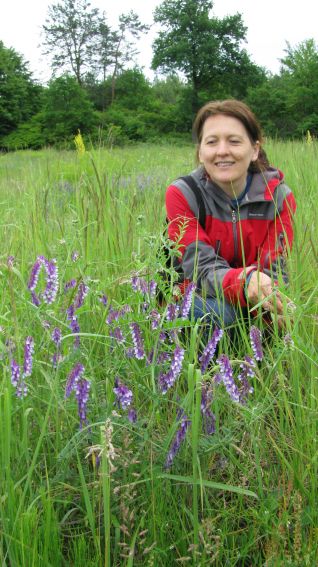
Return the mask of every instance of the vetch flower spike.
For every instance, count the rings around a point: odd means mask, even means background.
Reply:
[[[85,369],[83,365],[81,363],[77,363],[73,368],[69,374],[67,380],[65,392],[65,398],[68,398],[73,390],[75,389],[77,383],[80,379],[83,374]]]
[[[233,373],[230,361],[226,355],[223,354],[216,360],[220,367],[220,374],[222,378],[223,383],[231,399],[236,403],[240,401],[239,391],[236,385],[234,380]]]
[[[197,285],[193,282],[191,282],[186,289],[181,307],[180,314],[182,319],[187,319],[191,306],[193,295],[195,291]]]
[[[179,346],[176,346],[171,363],[170,370],[166,373],[161,373],[159,376],[159,385],[162,392],[164,394],[173,386],[180,374],[182,369],[182,365],[185,353],[185,350]]]
[[[164,467],[167,470],[172,466],[174,459],[180,448],[180,447],[186,436],[187,429],[190,427],[191,422],[187,417],[185,413],[183,413],[180,426],[177,431],[168,453]]]
[[[223,330],[216,327],[210,340],[207,344],[199,360],[201,364],[201,373],[204,374],[208,367],[215,354],[217,346],[223,335]]]
[[[260,330],[256,327],[255,326],[251,326],[250,331],[250,338],[251,344],[255,359],[258,361],[262,361],[263,360],[262,339],[262,334]]]

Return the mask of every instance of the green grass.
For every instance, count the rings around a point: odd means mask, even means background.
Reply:
[[[318,180],[318,143],[268,141],[267,150],[271,161],[281,168],[297,199],[295,242],[290,260],[290,284],[285,294],[296,304],[296,311],[286,324],[295,345],[287,347],[276,329],[264,347],[265,356],[253,380],[254,391],[244,406],[232,403],[222,386],[214,389],[212,407],[216,420],[216,433],[208,436],[203,432],[200,411],[202,383],[210,383],[217,369],[213,366],[201,377],[198,359],[200,328],[190,325],[180,339],[186,350],[182,373],[175,387],[163,396],[156,385],[160,366],[126,356],[125,349],[132,346],[129,323],[139,321],[147,353],[160,350],[159,330],[152,330],[143,310],[143,296],[131,290],[130,279],[135,272],[150,280],[159,267],[156,252],[164,224],[164,192],[170,181],[195,167],[193,147],[145,145],[111,150],[94,150],[80,157],[74,152],[19,152],[0,156],[0,187],[2,248],[1,259],[0,354],[1,358],[0,409],[2,429],[0,439],[0,564],[13,566],[165,566],[178,565],[263,566],[316,566],[318,554],[317,510],[318,324],[318,236],[316,208]],[[39,254],[58,261],[61,290],[54,305],[33,306],[27,287],[31,266]],[[87,424],[80,429],[75,396],[64,397],[67,375],[78,360],[85,366],[85,377],[91,381]],[[34,336],[35,349],[32,375],[28,379],[28,396],[19,400],[11,383],[10,362],[12,356],[21,366],[25,337]],[[90,291],[77,313],[81,331],[81,349],[73,349],[74,340],[65,314],[77,289],[63,293],[64,284],[72,278],[86,281]],[[241,329],[239,341],[233,343],[226,334],[219,349],[230,356],[236,374],[244,354],[251,353],[247,329]],[[114,406],[114,383],[117,376],[133,391],[133,405],[137,412],[137,423],[130,423],[126,412]],[[180,409],[192,422],[170,470],[163,467],[177,429]],[[118,324],[127,340],[124,346],[109,335],[117,323],[107,324],[110,307],[131,306]],[[61,361],[55,369],[50,361],[56,350],[50,334],[55,326],[62,328]],[[15,256],[13,269],[7,266],[8,255]],[[108,298],[107,308],[99,300],[104,292]],[[79,251],[79,261],[72,262],[72,252]],[[164,322],[163,328],[171,331],[175,325]],[[42,274],[38,288],[46,285]]]

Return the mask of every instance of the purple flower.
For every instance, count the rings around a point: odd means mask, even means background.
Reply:
[[[191,422],[183,412],[180,426],[177,431],[168,453],[164,467],[165,469],[169,469],[172,465],[174,459],[179,450],[181,445],[185,438],[187,430],[190,426]]]
[[[31,292],[34,291],[37,285],[39,277],[40,271],[42,267],[44,261],[44,257],[42,256],[38,256],[31,270],[31,272],[28,284],[28,288]]]
[[[233,373],[230,361],[226,355],[222,354],[217,360],[217,362],[220,366],[220,374],[222,378],[223,383],[229,395],[234,402],[239,402],[240,398],[239,391],[236,385],[234,380]]]
[[[53,367],[55,368],[57,367],[59,363],[63,361],[63,357],[61,353],[59,352],[55,352],[57,353],[54,353],[51,359]]]
[[[216,327],[210,340],[207,344],[199,360],[201,364],[201,371],[203,375],[205,373],[215,353],[217,345],[223,335],[223,330]]]
[[[257,327],[253,326],[251,326],[250,331],[250,338],[251,344],[255,359],[258,361],[262,361],[263,357],[262,342],[262,336],[261,332]]]
[[[14,387],[17,387],[20,381],[21,374],[20,369],[20,367],[14,359],[12,359],[10,364],[11,368],[11,382]]]
[[[161,373],[158,379],[160,388],[163,394],[164,394],[173,386],[180,374],[182,369],[182,365],[184,357],[185,351],[180,346],[176,346],[171,363],[170,370],[166,373]]]
[[[80,255],[78,251],[73,251],[71,255],[71,259],[74,263],[77,262],[78,258],[79,260]]]
[[[109,311],[106,319],[106,323],[109,324],[110,324],[114,321],[118,321],[118,320],[120,317],[120,312],[119,310],[115,310],[111,307],[110,306]]]
[[[115,388],[113,388],[113,390],[116,396],[116,401],[119,407],[120,407],[125,410],[126,409],[130,406],[133,398],[133,394],[131,390],[121,382],[119,378],[115,378]]]
[[[155,298],[156,293],[157,283],[153,280],[152,279],[149,283],[149,294],[150,298]]]
[[[126,349],[125,353],[127,358],[133,358],[135,353],[134,348],[130,348],[130,347]]]
[[[56,345],[58,347],[60,346],[61,342],[62,334],[60,328],[56,327],[55,327],[52,332],[51,336],[52,340]]]
[[[107,306],[108,302],[108,299],[106,295],[104,293],[99,299],[101,303],[103,303],[104,306]]]
[[[33,357],[34,347],[34,341],[32,337],[28,336],[25,341],[24,352],[24,357],[23,376],[24,378],[30,376],[32,372]]]
[[[76,318],[75,312],[75,308],[74,304],[71,304],[67,309],[66,311],[68,320],[69,320],[69,326],[73,334],[77,335],[75,338],[74,345],[77,349],[80,345],[80,338],[77,333],[80,333],[80,328],[77,317]]]
[[[143,341],[142,339],[141,332],[139,325],[136,323],[132,323],[128,326],[130,326],[131,333],[134,346],[134,353],[136,358],[140,360],[144,358],[145,356]]]
[[[87,296],[89,289],[85,284],[83,281],[81,281],[78,287],[77,294],[74,300],[74,308],[77,309],[78,309],[83,305],[85,297]]]
[[[51,304],[55,301],[58,290],[58,270],[56,260],[54,259],[51,261],[44,259],[44,266],[47,274],[45,291],[43,293],[43,299],[47,304]]]
[[[171,303],[167,305],[166,316],[166,320],[169,321],[173,321],[177,318],[179,311],[179,306]]]
[[[32,302],[36,307],[39,307],[40,306],[40,302],[39,298],[35,292],[35,291],[32,290],[31,292],[31,296]]]
[[[109,332],[110,337],[114,338],[118,343],[124,343],[125,341],[125,339],[120,327],[115,327],[112,331],[112,328]]]
[[[64,288],[64,292],[68,291],[70,289],[74,289],[76,287],[77,281],[76,279],[72,279],[65,283]]]
[[[201,412],[204,432],[209,435],[215,433],[215,417],[213,413],[210,408],[212,401],[212,390],[203,385],[201,393]]]
[[[127,416],[129,420],[131,423],[135,423],[137,420],[137,413],[135,409],[133,408],[132,408],[128,411],[128,415]]]
[[[180,312],[182,320],[183,319],[187,319],[191,306],[193,295],[196,288],[196,284],[193,282],[191,282],[186,289],[181,307],[181,312]]]
[[[237,378],[241,382],[242,386],[240,390],[240,402],[243,403],[246,401],[247,395],[254,392],[253,387],[250,386],[249,382],[249,378],[253,378],[255,375],[254,369],[256,366],[254,359],[246,355],[244,358],[244,362],[240,365],[241,371]]]
[[[69,374],[67,378],[65,393],[65,398],[68,398],[75,387],[77,383],[80,379],[85,370],[83,365],[81,363],[77,363],[73,368]]]
[[[90,381],[84,378],[82,378],[76,381],[75,388],[75,395],[77,400],[78,408],[78,413],[80,420],[80,427],[82,427],[87,421],[86,411],[88,399],[89,399]]]
[[[157,309],[152,309],[152,310],[149,314],[149,316],[148,316],[151,321],[151,329],[154,330],[158,328],[160,323],[161,317],[161,316]]]

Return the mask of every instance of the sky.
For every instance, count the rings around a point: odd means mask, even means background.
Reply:
[[[255,63],[266,68],[273,73],[279,72],[280,66],[279,59],[283,58],[287,40],[294,47],[306,39],[313,38],[318,46],[318,3],[313,0],[302,0],[296,3],[289,0],[265,0],[261,3],[254,0],[214,0],[213,16],[221,17],[241,12],[244,23],[248,29],[247,42],[243,45]],[[29,65],[34,77],[41,82],[46,82],[50,77],[49,60],[41,55],[41,28],[47,16],[48,6],[58,1],[56,0],[0,0],[2,4],[0,20],[0,39],[6,47],[12,47],[22,55]],[[152,24],[154,8],[160,4],[161,0],[91,0],[91,6],[99,8],[101,12],[106,12],[108,24],[115,28],[120,13],[127,13],[132,9],[137,12],[143,23]],[[136,62],[143,68],[146,75],[151,79],[155,76],[150,70],[152,51],[151,45],[155,35],[154,28],[137,44],[140,54]]]

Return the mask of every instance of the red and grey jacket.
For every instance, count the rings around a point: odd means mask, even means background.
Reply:
[[[169,186],[166,193],[166,207],[169,224],[168,231],[170,239],[177,242],[182,256],[181,262],[185,280],[191,281],[195,279],[199,290],[209,296],[216,297],[222,292],[226,300],[232,303],[246,306],[244,287],[246,276],[251,270],[256,269],[266,273],[277,280],[280,273],[287,282],[284,259],[287,251],[291,249],[293,238],[293,217],[296,207],[294,196],[283,180],[285,176],[278,170],[271,168],[261,173],[253,173],[250,187],[238,208],[234,208],[230,198],[215,184],[207,177],[204,168],[200,167],[191,173],[201,191],[206,210],[205,230],[199,223],[197,217],[198,206],[194,195],[184,179],[178,179]]]

